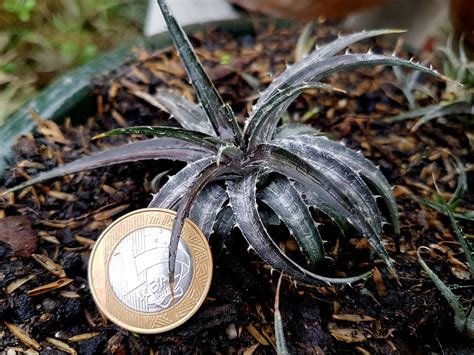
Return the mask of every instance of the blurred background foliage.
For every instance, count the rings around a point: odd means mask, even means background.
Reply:
[[[132,1],[118,0],[0,0],[0,124],[22,104],[59,75],[94,58],[103,52],[125,41],[140,36],[146,9],[146,2],[138,0]]]

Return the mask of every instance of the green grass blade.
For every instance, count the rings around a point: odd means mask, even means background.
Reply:
[[[418,260],[420,264],[423,269],[428,275],[438,289],[454,311],[455,315],[455,326],[457,330],[463,333],[465,328],[467,319],[466,314],[462,306],[457,297],[444,283],[431,269],[421,257],[421,250],[425,250],[429,251],[430,249],[426,247],[421,247],[417,249]]]
[[[283,324],[279,306],[280,293],[281,283],[283,276],[282,272],[278,280],[277,287],[275,292],[274,311],[274,321],[275,335],[276,349],[277,355],[289,355],[289,353],[286,342],[284,332]]]

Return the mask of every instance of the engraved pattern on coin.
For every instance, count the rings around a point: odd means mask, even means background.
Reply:
[[[168,247],[170,242],[171,230],[157,227],[145,227],[132,232],[122,239],[117,245],[113,251],[109,261],[108,270],[109,281],[114,293],[122,303],[134,310],[148,313],[164,311],[173,304],[173,297],[168,278]],[[194,266],[188,248],[184,242],[180,239],[177,254],[174,283],[174,303],[178,302],[186,293],[191,283]]]

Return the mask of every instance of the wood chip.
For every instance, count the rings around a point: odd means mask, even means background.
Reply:
[[[128,204],[124,204],[126,205],[121,205],[114,208],[96,213],[93,217],[95,221],[101,221],[106,220],[122,212],[127,209],[130,205]]]
[[[5,291],[7,294],[11,294],[12,293],[17,289],[32,279],[36,277],[36,275],[32,274],[27,276],[16,280],[12,282],[6,287]]]
[[[50,272],[56,276],[62,278],[66,277],[66,274],[62,266],[56,263],[48,257],[43,255],[37,254],[32,254],[32,258],[43,267]]]
[[[41,347],[39,343],[34,339],[25,331],[19,328],[19,327],[14,324],[6,322],[4,322],[4,323],[11,333],[23,343],[29,347],[30,347],[36,350],[41,350]]]
[[[59,340],[51,337],[47,337],[46,340],[49,343],[53,345],[59,349],[67,353],[72,355],[76,355],[77,354],[76,350],[75,350],[67,344],[62,341]]]
[[[359,346],[356,346],[355,348],[359,354],[364,355],[370,355],[371,353],[367,350]]]
[[[371,338],[371,335],[362,330],[358,329],[350,328],[330,328],[330,334],[338,341],[349,343],[355,343],[364,342]]]
[[[49,196],[54,198],[60,200],[71,202],[77,201],[77,197],[72,194],[54,190],[49,190],[48,193]]]
[[[261,345],[268,346],[269,344],[268,342],[256,328],[251,324],[250,324],[246,326],[246,327],[248,331]]]
[[[54,142],[66,145],[71,144],[71,141],[68,139],[66,139],[58,125],[54,121],[50,120],[45,120],[39,116],[36,112],[30,110],[30,114],[36,123],[37,125],[37,129],[40,133]]]
[[[62,297],[69,298],[73,298],[77,299],[81,297],[79,294],[73,291],[60,291],[60,293],[59,293]]]
[[[254,353],[260,344],[258,343],[255,344],[249,347],[244,350],[243,355],[250,355],[254,354]]]
[[[72,279],[64,278],[62,278],[47,284],[38,287],[31,290],[27,291],[27,295],[30,296],[35,296],[43,294],[63,287],[69,284],[73,281]]]
[[[365,315],[351,314],[333,314],[332,317],[335,320],[345,321],[352,322],[371,322],[376,320],[376,319],[370,316]]]
[[[375,267],[373,271],[373,279],[375,283],[377,292],[380,297],[382,297],[386,295],[386,290],[385,285],[383,280],[382,275],[379,270]]]
[[[96,242],[92,239],[84,237],[79,235],[75,235],[74,237],[77,242],[82,245],[87,246],[93,246],[95,243]]]
[[[88,333],[84,333],[73,336],[69,338],[68,337],[68,341],[74,343],[74,342],[78,342],[90,339],[97,336],[101,334],[100,332],[90,332]]]
[[[37,250],[38,238],[32,227],[31,220],[25,216],[13,216],[0,219],[0,241],[7,243],[10,247],[14,255],[24,257],[28,257]]]

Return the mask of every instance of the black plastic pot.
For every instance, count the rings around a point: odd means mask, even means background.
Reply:
[[[107,73],[121,66],[128,61],[133,60],[134,56],[132,50],[134,48],[143,48],[149,50],[155,50],[171,45],[170,35],[166,32],[150,37],[144,37],[130,42],[78,68],[54,81],[47,89],[27,103],[24,107],[10,117],[4,125],[0,127],[0,180],[3,175],[12,146],[16,141],[18,137],[31,131],[35,124],[30,114],[31,110],[36,112],[44,119],[60,120],[69,115],[74,119],[93,112],[95,104],[91,99],[92,82],[94,78]],[[220,28],[237,36],[251,32],[254,24],[248,19],[241,19],[211,22],[203,24],[193,25],[185,27],[186,33],[193,33],[211,27]],[[278,26],[287,26],[288,22],[278,22]]]

